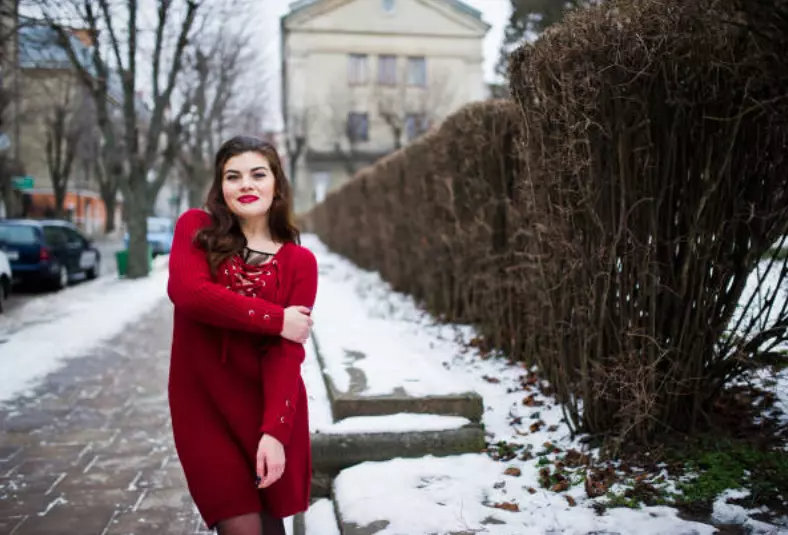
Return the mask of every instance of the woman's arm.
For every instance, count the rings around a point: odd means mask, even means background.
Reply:
[[[201,210],[192,209],[181,216],[176,224],[172,248],[169,261],[168,295],[177,310],[197,321],[218,327],[270,335],[278,335],[283,331],[284,310],[281,306],[256,298],[243,296],[229,290],[213,281],[206,255],[194,242],[194,236],[202,228],[209,224],[210,216]]]
[[[263,419],[260,431],[275,438],[284,445],[288,444],[291,435],[293,419],[296,411],[301,380],[300,369],[305,357],[304,345],[280,338],[268,347],[268,352],[262,360],[261,368],[263,387]],[[310,251],[302,248],[300,257],[294,264],[294,272],[291,292],[287,301],[288,306],[300,305],[312,308],[316,299],[318,272],[316,259]]]

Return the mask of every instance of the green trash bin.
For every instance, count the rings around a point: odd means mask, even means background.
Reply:
[[[127,276],[128,266],[128,249],[126,249],[115,252],[118,274],[120,278]],[[148,268],[149,272],[152,271],[153,263],[153,251],[151,247],[148,247]]]

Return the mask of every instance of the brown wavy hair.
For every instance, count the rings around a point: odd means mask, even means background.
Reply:
[[[250,136],[236,136],[224,142],[216,154],[213,181],[204,206],[211,217],[211,224],[198,232],[194,242],[205,251],[212,274],[216,275],[219,267],[224,261],[241,252],[248,243],[241,230],[239,218],[228,209],[222,190],[224,168],[228,160],[243,153],[255,152],[265,157],[275,177],[274,197],[268,213],[268,224],[272,239],[280,243],[300,243],[300,233],[295,224],[295,219],[292,209],[292,198],[291,187],[283,170],[279,156],[273,145],[259,138]]]

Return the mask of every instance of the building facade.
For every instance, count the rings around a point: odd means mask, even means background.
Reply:
[[[407,144],[466,103],[484,99],[487,91],[483,76],[482,42],[489,28],[480,13],[458,0],[302,0],[291,4],[290,12],[281,20],[282,48],[282,106],[286,143],[296,195],[296,212],[302,212],[323,199],[328,192],[340,186],[362,167]]]

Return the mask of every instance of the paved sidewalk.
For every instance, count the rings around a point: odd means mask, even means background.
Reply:
[[[119,336],[95,350],[95,354],[72,360],[58,372],[49,376],[33,395],[17,400],[12,406],[0,409],[0,533],[11,535],[104,535],[149,534],[178,535],[206,533],[189,497],[171,439],[166,393],[171,327],[171,308],[165,299],[162,304]],[[37,357],[33,355],[19,355],[20,361]]]

